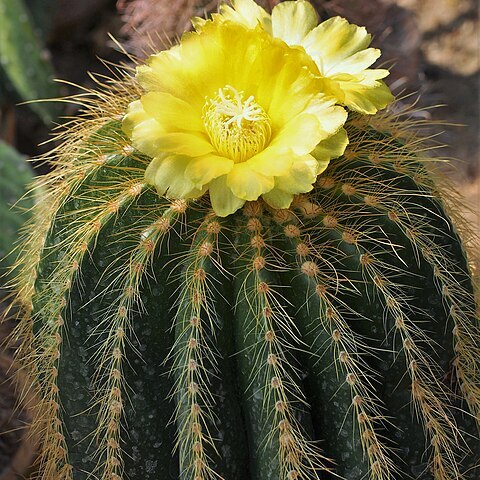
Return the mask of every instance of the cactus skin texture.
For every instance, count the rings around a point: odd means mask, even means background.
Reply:
[[[47,191],[28,230],[18,267],[17,304],[21,306],[20,320],[12,339],[20,342],[17,357],[30,375],[39,400],[34,428],[44,437],[38,464],[38,479],[141,479],[224,480],[365,479],[472,480],[480,478],[478,428],[480,408],[480,336],[471,266],[449,214],[454,214],[455,200],[449,190],[434,184],[423,144],[397,119],[386,113],[370,118],[354,115],[347,122],[350,144],[343,157],[333,161],[310,194],[298,196],[289,210],[273,211],[260,202],[248,202],[242,210],[224,219],[216,218],[207,198],[188,202],[161,198],[143,179],[149,159],[133,150],[121,130],[120,120],[128,103],[138,95],[138,87],[129,79],[119,80],[84,101],[85,115],[73,121],[60,138],[63,142],[53,155],[58,168],[40,182]]]

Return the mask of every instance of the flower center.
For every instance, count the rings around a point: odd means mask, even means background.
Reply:
[[[270,120],[263,108],[256,102],[253,95],[244,100],[244,93],[238,91],[229,84],[218,90],[215,97],[206,100],[203,111],[203,119],[206,130],[213,145],[221,155],[233,159],[236,164],[245,161],[264,149],[270,140],[271,134]]]

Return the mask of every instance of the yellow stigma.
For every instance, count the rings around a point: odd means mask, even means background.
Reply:
[[[271,135],[271,129],[269,117],[261,106],[255,100],[253,95],[244,100],[244,93],[238,91],[229,84],[219,90],[215,97],[206,100],[203,113],[203,121],[207,132],[213,145],[220,154],[231,159],[236,163],[243,162],[260,152],[268,145]]]

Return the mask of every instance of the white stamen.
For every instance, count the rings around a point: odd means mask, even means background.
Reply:
[[[261,106],[257,104],[253,95],[244,100],[244,93],[227,84],[224,88],[219,89],[215,98],[206,100],[203,118],[207,131],[213,144],[222,155],[226,155],[238,162],[245,161],[263,149],[268,144],[271,134],[271,130],[269,118]]]

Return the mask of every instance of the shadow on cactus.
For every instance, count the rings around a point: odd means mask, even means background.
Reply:
[[[47,191],[24,238],[16,284],[22,313],[13,340],[22,340],[16,357],[29,373],[40,401],[34,427],[43,438],[38,465],[38,479],[106,479],[260,480],[331,479],[476,479],[479,475],[478,419],[480,411],[480,337],[471,267],[459,237],[458,201],[449,187],[434,183],[428,146],[412,132],[420,126],[411,111],[377,113],[393,99],[383,80],[388,71],[369,68],[379,56],[365,30],[336,17],[319,24],[312,7],[307,2],[284,2],[270,15],[251,1],[243,0],[223,9],[209,21],[195,19],[196,32],[184,35],[179,45],[151,57],[133,73],[125,67],[113,81],[99,79],[100,91],[75,99],[84,103],[84,112],[59,134],[60,146],[47,156],[57,169],[39,181]]]

